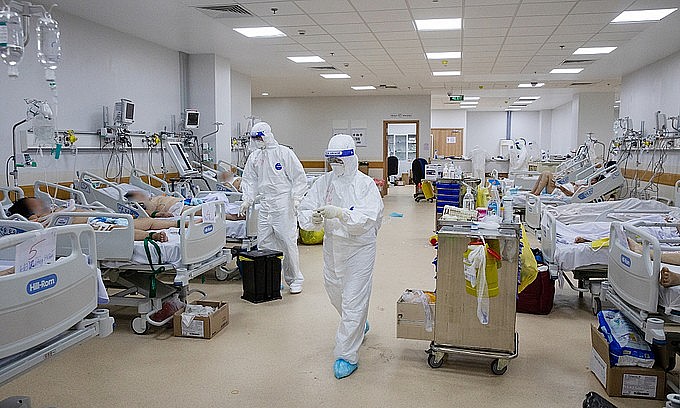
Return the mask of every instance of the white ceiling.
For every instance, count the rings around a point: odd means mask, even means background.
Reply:
[[[478,109],[501,109],[512,96],[541,96],[540,100],[526,109],[532,110],[552,108],[568,101],[574,92],[616,90],[622,75],[680,50],[680,10],[657,23],[610,25],[610,21],[623,10],[677,7],[680,0],[311,0],[285,1],[255,0],[88,0],[85,7],[82,0],[59,0],[60,10],[186,53],[215,53],[230,59],[233,68],[251,77],[254,97],[266,90],[272,96],[303,96],[432,94],[433,108],[454,107],[443,103],[447,91],[483,97]],[[417,32],[413,25],[413,19],[463,17],[463,29],[459,31]],[[211,18],[193,6],[240,4],[254,15],[245,17]],[[254,27],[273,25],[288,35],[284,38],[251,39],[234,32],[233,27]],[[592,59],[591,63],[575,65],[586,69],[578,75],[556,75],[547,73],[569,58]],[[324,80],[309,66],[331,66],[352,76],[349,80]],[[571,56],[581,46],[618,46],[617,50],[607,56]],[[447,62],[426,60],[424,52],[462,51],[462,59]],[[318,64],[295,64],[284,57],[318,55],[328,62]],[[349,85],[382,85],[395,85],[399,88],[373,91],[353,91]],[[462,70],[460,77],[432,77],[431,70]],[[542,89],[518,90],[517,83],[535,81],[547,83]],[[574,82],[589,82],[593,85],[570,86]]]

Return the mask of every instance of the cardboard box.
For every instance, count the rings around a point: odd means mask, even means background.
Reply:
[[[434,340],[434,330],[428,333],[425,329],[425,311],[423,305],[419,303],[405,303],[401,297],[397,302],[397,338],[424,340]],[[430,302],[430,306],[434,326],[435,308],[435,304]]]
[[[410,184],[410,176],[408,172],[401,174],[401,181],[406,185]]]
[[[599,332],[597,326],[593,324],[591,328],[591,336],[592,346],[590,362],[590,369],[603,386],[610,397],[627,397],[666,400],[665,387],[666,373],[657,363],[653,368],[631,367],[622,367],[610,366],[609,346],[603,334]]]
[[[196,317],[188,327],[182,324],[181,316],[184,311],[184,308],[176,312],[173,318],[174,337],[189,337],[210,339],[216,335],[221,330],[229,324],[229,307],[227,302],[204,300],[200,300],[190,303],[206,306],[216,307],[216,311],[211,315],[207,317]]]

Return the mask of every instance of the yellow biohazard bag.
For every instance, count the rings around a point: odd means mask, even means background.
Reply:
[[[486,259],[485,266],[485,272],[486,284],[488,288],[488,298],[496,297],[499,293],[498,278],[498,270],[502,265],[499,254],[500,252],[500,244],[498,240],[487,240],[484,246]],[[474,252],[477,245],[469,245],[467,250],[463,253],[463,263],[465,271],[466,285],[466,292],[471,295],[477,297],[478,293],[477,285],[480,280],[480,271],[475,268],[475,263],[471,256],[475,256]]]
[[[538,274],[538,267],[536,259],[531,249],[528,239],[526,235],[526,231],[523,224],[521,226],[520,255],[519,254],[520,262],[520,268],[518,289],[518,293],[520,293],[535,280]]]
[[[428,200],[433,198],[435,194],[434,195],[434,190],[432,184],[429,180],[423,180],[421,184],[421,188],[424,196]]]
[[[490,188],[486,187],[479,186],[477,190],[476,207],[479,208],[484,208],[488,207],[489,197],[489,189]]]
[[[301,229],[299,234],[301,242],[306,245],[315,245],[323,243],[324,234],[324,230],[318,231],[309,231]]]
[[[610,239],[609,237],[605,237],[591,242],[591,246],[594,250],[598,250],[602,248],[608,248],[609,246]]]

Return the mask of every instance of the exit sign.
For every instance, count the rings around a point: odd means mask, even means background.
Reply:
[[[460,102],[464,100],[464,95],[450,95],[449,97],[451,102]]]

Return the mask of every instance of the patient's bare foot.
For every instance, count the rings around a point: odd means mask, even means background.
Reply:
[[[168,240],[168,238],[165,232],[163,231],[159,231],[161,232],[156,232],[152,233],[151,238],[153,240],[159,242],[167,242]]]
[[[671,272],[667,267],[663,266],[660,272],[660,284],[665,287],[669,287],[676,286],[680,285],[680,274]]]
[[[641,254],[642,252],[642,245],[634,240],[630,238],[627,238],[628,244],[630,249],[635,252]]]
[[[582,237],[579,236],[574,239],[574,243],[582,243],[589,242],[589,241]]]

